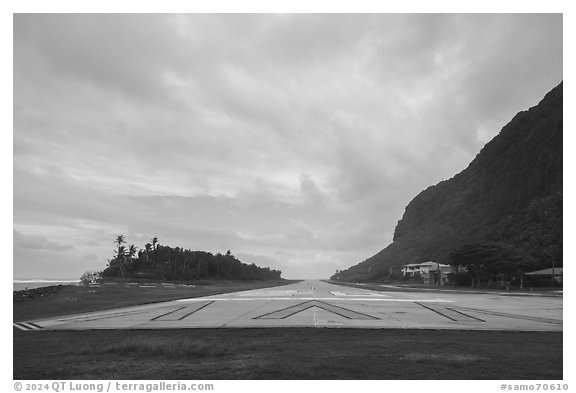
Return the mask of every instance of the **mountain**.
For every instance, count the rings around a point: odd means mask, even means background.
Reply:
[[[417,263],[431,260],[443,263],[451,263],[459,252],[466,247],[488,245],[509,251],[515,255],[509,260],[526,270],[562,264],[563,118],[563,83],[559,84],[542,99],[538,105],[516,115],[490,142],[486,144],[467,168],[450,179],[441,182],[424,190],[409,203],[401,220],[397,223],[392,244],[363,262],[335,274],[331,279],[349,281],[378,281],[398,274],[400,267],[408,263]]]

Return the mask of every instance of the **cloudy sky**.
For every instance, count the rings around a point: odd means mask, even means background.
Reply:
[[[154,235],[163,244],[213,252],[231,251],[243,261],[282,270],[285,278],[323,278],[365,259],[387,246],[407,203],[423,189],[461,171],[514,114],[533,105],[562,80],[562,15],[431,15],[342,14],[258,15],[95,15],[20,14],[14,16],[13,246],[14,278],[78,278],[83,271],[103,269],[114,251],[113,239],[120,233],[140,248]]]

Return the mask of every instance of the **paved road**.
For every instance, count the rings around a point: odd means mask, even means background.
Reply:
[[[293,326],[316,327],[435,329],[555,331],[562,331],[562,297],[518,296],[505,296],[501,294],[475,294],[447,291],[402,292],[397,290],[377,291],[340,286],[319,281],[304,281],[292,285],[197,298],[193,298],[68,316],[51,319],[17,322],[15,326],[23,330],[135,329],[201,328],[224,327],[286,327]]]

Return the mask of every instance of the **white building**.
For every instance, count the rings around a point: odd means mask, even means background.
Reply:
[[[453,271],[452,266],[445,264],[441,264],[437,262],[430,261],[426,262],[413,264],[407,264],[402,269],[403,276],[416,277],[421,277],[426,285],[427,284],[437,283],[443,285],[447,283],[447,275]],[[439,270],[441,274],[437,274]]]

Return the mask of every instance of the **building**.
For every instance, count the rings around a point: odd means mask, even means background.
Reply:
[[[413,278],[420,278],[424,284],[431,284],[446,285],[448,282],[448,274],[454,271],[451,265],[441,264],[437,262],[430,261],[416,264],[408,264],[404,266],[402,270],[403,276]]]
[[[525,272],[525,277],[527,280],[528,285],[555,286],[562,286],[563,282],[563,267],[554,267],[526,273]]]

